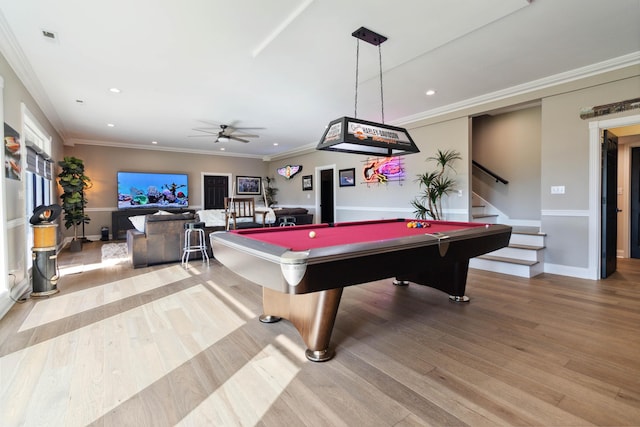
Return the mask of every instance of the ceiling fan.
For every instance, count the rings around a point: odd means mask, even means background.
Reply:
[[[200,135],[190,135],[190,137],[209,137],[213,136],[216,138],[214,143],[221,142],[225,142],[230,140],[234,140],[246,143],[251,142],[247,138],[258,138],[259,135],[244,133],[243,130],[251,130],[262,129],[264,128],[252,127],[237,127],[233,125],[219,124],[212,127],[193,128],[193,130],[205,133]],[[212,124],[208,122],[203,123]]]

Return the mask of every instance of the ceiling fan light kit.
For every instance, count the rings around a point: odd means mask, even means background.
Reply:
[[[388,38],[362,27],[352,33],[352,36],[357,38],[355,100],[354,117],[342,117],[330,122],[316,148],[318,150],[382,156],[396,156],[420,152],[406,129],[399,127],[384,124],[384,105],[382,85],[382,63],[380,45]],[[373,122],[357,119],[358,64],[359,60],[359,45],[360,39],[378,47],[380,60],[380,83],[382,114],[382,123]]]

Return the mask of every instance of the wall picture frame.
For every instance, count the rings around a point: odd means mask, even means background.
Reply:
[[[309,191],[313,190],[313,182],[312,175],[304,175],[306,176],[302,176],[302,190],[305,191]]]
[[[236,176],[236,195],[260,195],[262,186],[261,177],[243,176]]]
[[[343,169],[339,170],[339,186],[342,187],[346,187],[355,186],[355,168],[352,168],[348,169]]]

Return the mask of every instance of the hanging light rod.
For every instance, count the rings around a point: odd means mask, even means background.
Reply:
[[[357,116],[358,67],[359,57],[359,39],[378,47],[380,58],[380,85],[381,97],[382,123],[377,123],[349,117],[342,117],[330,122],[325,131],[316,149],[320,150],[382,156],[394,156],[417,153],[419,150],[406,129],[399,127],[384,124],[384,101],[382,87],[382,62],[380,46],[388,38],[363,27],[362,27],[352,33],[352,36],[358,39],[356,54],[356,79],[354,116]]]

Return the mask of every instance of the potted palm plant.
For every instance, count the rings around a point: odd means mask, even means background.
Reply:
[[[87,201],[84,190],[91,187],[91,179],[84,174],[84,165],[82,160],[75,157],[64,157],[64,160],[57,162],[62,169],[58,176],[58,183],[62,188],[63,192],[60,197],[62,202],[62,208],[64,211],[64,224],[67,229],[74,227],[74,238],[69,248],[73,251],[77,251],[81,250],[82,240],[78,238],[78,225],[90,223],[90,219],[85,213],[85,208]]]
[[[438,167],[434,170],[417,175],[416,183],[417,181],[421,190],[419,194],[411,203],[414,208],[414,214],[417,219],[427,220],[427,216],[437,220],[442,220],[442,198],[455,190],[456,180],[448,175],[450,171],[455,171],[452,164],[457,160],[461,160],[461,154],[454,149],[442,151],[438,149],[435,156],[427,158],[427,162],[435,162]]]

